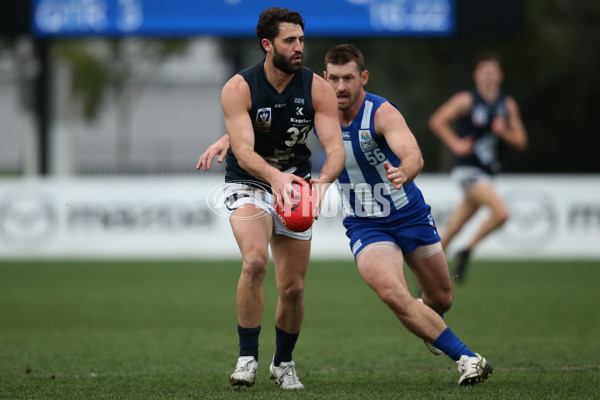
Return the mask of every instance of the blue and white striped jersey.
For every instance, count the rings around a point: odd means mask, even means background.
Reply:
[[[346,153],[345,167],[338,179],[340,193],[346,218],[373,218],[396,219],[405,215],[410,215],[427,207],[420,191],[414,182],[406,184],[398,190],[394,189],[386,177],[383,161],[387,161],[391,166],[397,166],[402,162],[392,151],[383,137],[376,134],[374,124],[374,119],[377,109],[387,100],[379,96],[367,93],[361,109],[353,121],[346,127],[342,126],[342,130]]]

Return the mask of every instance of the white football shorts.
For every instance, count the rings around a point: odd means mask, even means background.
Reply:
[[[273,195],[265,190],[260,189],[243,183],[226,183],[224,189],[225,205],[229,213],[229,218],[231,218],[234,211],[238,208],[246,204],[252,204],[262,210],[263,212],[271,215],[273,219],[273,229],[274,233],[301,240],[311,240],[312,236],[312,227],[303,232],[294,232],[285,227],[278,218],[273,201]],[[258,217],[264,214],[257,214]]]
[[[473,166],[458,166],[453,168],[451,175],[452,179],[457,182],[464,192],[468,191],[470,187],[477,183],[488,182],[492,182],[493,177],[481,169],[477,167]]]

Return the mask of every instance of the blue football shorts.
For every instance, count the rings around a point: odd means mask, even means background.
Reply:
[[[346,229],[346,234],[350,241],[350,247],[355,257],[355,259],[361,250],[374,243],[381,242],[391,242],[397,244],[404,254],[410,253],[418,247],[434,244],[441,241],[433,218],[430,213],[430,207],[428,206],[420,211],[410,215],[405,215],[399,212],[393,213],[389,216],[384,218],[344,218],[344,225]]]

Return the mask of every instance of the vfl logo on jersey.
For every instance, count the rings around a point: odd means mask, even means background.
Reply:
[[[377,147],[376,143],[373,139],[370,134],[370,131],[366,130],[360,130],[359,133],[359,141],[361,149],[363,152],[372,150],[373,149]]]
[[[254,127],[255,131],[265,132],[269,132],[271,127],[271,120],[272,116],[271,107],[261,108],[257,110],[256,118],[254,123]]]
[[[305,103],[304,98],[294,98],[294,103],[297,104],[303,104]]]
[[[485,126],[488,122],[489,121],[488,110],[486,106],[481,104],[478,104],[473,108],[471,117],[472,121],[472,123],[476,126]]]

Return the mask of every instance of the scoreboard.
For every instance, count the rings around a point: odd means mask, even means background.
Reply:
[[[208,35],[223,37],[239,37],[254,36],[254,31],[260,12],[267,7],[276,6],[300,12],[306,22],[305,31],[310,37],[451,36],[455,29],[455,0],[315,0],[293,1],[279,0],[275,1],[253,0],[32,0],[32,31],[37,37],[70,36],[185,36]]]

